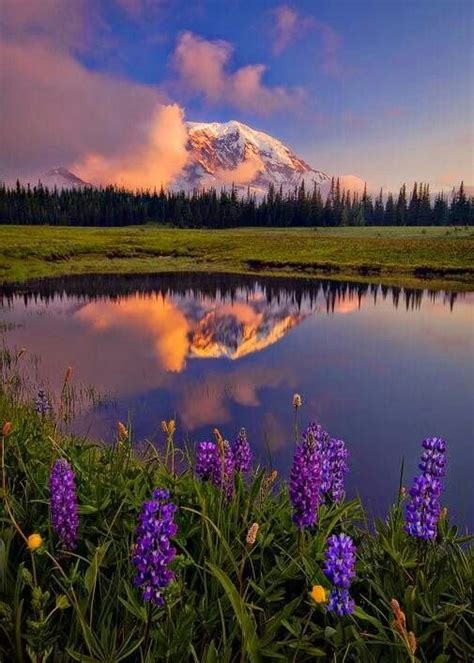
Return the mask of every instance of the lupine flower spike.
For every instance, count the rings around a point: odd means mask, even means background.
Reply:
[[[311,438],[316,441],[316,448],[321,458],[321,475],[320,498],[322,502],[328,497],[338,503],[342,498],[344,494],[344,484],[345,476],[348,470],[347,460],[349,453],[343,440],[331,438],[321,425],[313,421],[308,426],[303,434],[303,441],[307,441]]]
[[[313,436],[309,436],[296,446],[290,477],[289,492],[290,498],[293,508],[293,522],[301,529],[312,526],[316,523],[321,481],[321,469],[320,456],[317,450],[316,440]]]
[[[324,568],[324,572],[334,586],[330,594],[328,606],[328,611],[333,611],[340,616],[351,614],[354,608],[354,602],[350,595],[349,590],[352,581],[355,576],[356,549],[351,539],[347,534],[332,535],[327,541],[326,560]]]
[[[136,569],[134,581],[135,586],[142,588],[144,600],[153,602],[157,606],[164,606],[163,590],[174,580],[174,573],[169,567],[177,551],[171,546],[170,539],[177,533],[177,527],[174,521],[174,517],[177,507],[169,501],[169,490],[156,489],[153,493],[153,498],[143,504],[136,532],[136,542],[132,554],[132,563]]]
[[[223,489],[228,499],[232,497],[234,486],[234,460],[232,450],[228,442],[222,439],[219,444],[208,441],[197,444],[196,465],[196,474],[204,481],[210,481],[216,486]]]
[[[406,516],[405,531],[412,536],[426,540],[435,539],[437,532],[437,526],[441,513],[440,497],[444,489],[442,478],[445,473],[446,459],[445,455],[446,449],[446,442],[440,438],[427,438],[422,442],[423,450],[419,467],[423,474],[415,477],[412,488],[409,492],[410,500],[406,508]]]
[[[40,389],[38,392],[37,397],[35,401],[35,407],[36,413],[42,416],[47,415],[51,408],[48,396],[44,389]]]
[[[234,467],[236,472],[248,473],[250,471],[252,459],[252,452],[247,437],[245,429],[241,428],[238,436],[233,445],[232,449],[234,460]]]
[[[78,514],[76,490],[75,477],[74,473],[68,461],[62,458],[55,461],[50,474],[50,508],[52,528],[59,538],[63,549],[71,551],[76,547],[79,522]]]

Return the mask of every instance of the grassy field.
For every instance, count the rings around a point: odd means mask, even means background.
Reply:
[[[154,273],[176,271],[193,271],[260,274],[344,279],[373,280],[392,285],[442,287],[462,290],[471,289],[474,284],[474,228],[353,228],[197,230],[163,228],[148,226],[117,228],[80,228],[33,226],[0,226],[0,282],[19,282],[35,277],[91,273]]]

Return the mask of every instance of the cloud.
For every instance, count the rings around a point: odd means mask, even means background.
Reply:
[[[234,169],[218,169],[215,174],[215,177],[224,184],[229,184],[242,185],[247,184],[253,181],[259,171],[263,170],[265,166],[260,156],[252,153],[248,158],[241,163]]]
[[[146,121],[159,99],[157,92],[149,87],[114,78],[104,74],[89,71],[67,53],[55,51],[41,43],[31,43],[21,46],[0,41],[0,84],[2,91],[2,120],[0,126],[0,141],[2,145],[4,169],[17,173],[27,167],[34,169],[68,163],[94,150],[113,153],[124,134],[137,138],[138,130]]]
[[[61,0],[3,0],[0,16],[0,24],[2,28],[2,34],[8,38],[13,36],[17,41],[25,41],[33,39],[52,44],[57,48],[74,49],[83,50],[89,43],[90,32],[86,26],[86,16],[91,24],[101,24],[96,9],[98,5],[88,0],[75,0],[68,2]]]
[[[351,71],[341,63],[340,56],[340,51],[343,41],[341,36],[328,24],[320,21],[315,21],[315,27],[319,34],[321,42],[321,62],[320,67],[321,71],[327,75],[339,78],[343,78]]]
[[[315,27],[316,23],[312,17],[302,17],[293,9],[286,5],[281,5],[275,9],[273,13],[274,18],[273,35],[274,33],[273,53],[277,55],[281,54],[289,45],[289,44],[302,36],[304,32]]]
[[[206,101],[211,104],[229,103],[242,110],[248,110],[263,114],[268,114],[278,110],[290,109],[298,106],[304,94],[301,88],[289,90],[283,87],[268,87],[261,81],[267,68],[264,64],[253,64],[242,67],[233,72],[227,69],[234,49],[230,43],[220,40],[211,41],[189,32],[185,32],[179,37],[173,57],[173,65],[180,78],[180,86],[183,91],[203,95]]]
[[[96,153],[87,156],[84,160],[73,165],[73,170],[85,181],[104,184],[113,183],[133,189],[138,188],[151,188],[168,185],[181,171],[185,166],[188,156],[186,146],[188,137],[184,119],[184,112],[177,104],[158,106],[151,120],[147,138],[142,145],[133,147],[114,157],[108,158]]]

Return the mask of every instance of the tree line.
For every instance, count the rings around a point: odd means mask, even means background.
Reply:
[[[409,194],[404,184],[396,197],[389,193],[385,198],[382,191],[374,198],[365,189],[362,195],[344,190],[334,177],[325,200],[317,185],[308,191],[304,182],[290,191],[285,192],[270,185],[266,195],[259,198],[248,189],[246,194],[242,194],[233,186],[228,190],[195,190],[190,193],[160,190],[128,190],[115,186],[66,189],[48,188],[40,183],[36,186],[23,185],[18,182],[14,188],[0,184],[0,224],[37,224],[81,226],[120,226],[153,223],[189,228],[220,228],[250,226],[294,227],[331,226],[378,226],[473,225],[474,198],[467,195],[463,184],[448,197],[440,192],[433,200],[427,183],[415,183]]]

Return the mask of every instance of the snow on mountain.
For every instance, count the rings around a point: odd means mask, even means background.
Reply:
[[[229,187],[233,184],[243,193],[248,187],[258,195],[267,193],[269,185],[273,184],[277,190],[281,186],[285,192],[299,186],[303,180],[310,191],[315,183],[325,197],[330,189],[331,177],[324,172],[313,168],[279,140],[237,121],[231,121],[224,123],[213,122],[209,123],[187,122],[188,139],[187,143],[188,159],[184,168],[169,188],[188,192],[194,189],[204,189]],[[48,171],[40,180],[50,188],[75,188],[92,186],[62,166]],[[357,176],[340,176],[341,187],[362,193],[365,183]],[[161,183],[157,181],[155,186],[159,188]]]
[[[59,167],[48,170],[41,179],[42,184],[50,188],[66,189],[69,188],[78,188],[91,186],[92,185],[84,181],[67,169],[63,167]]]
[[[188,122],[187,127],[189,136],[187,147],[189,154],[189,160],[183,171],[171,188],[188,190],[196,188],[220,187],[233,184],[242,188],[250,186],[252,190],[262,193],[266,192],[270,183],[279,188],[281,184],[284,189],[292,188],[304,179],[307,185],[320,184],[331,179],[324,172],[314,169],[280,141],[237,121],[230,121],[226,123],[206,123]]]

